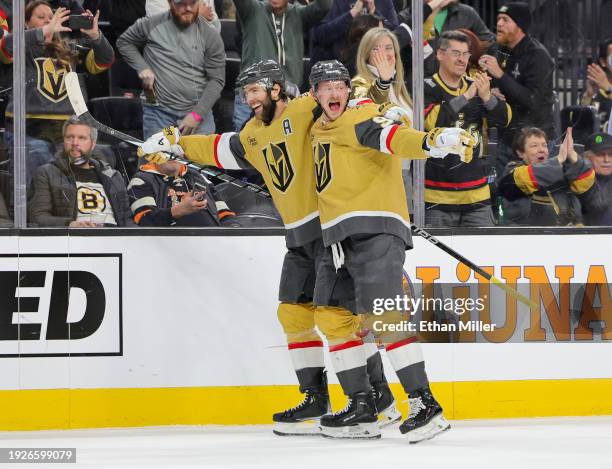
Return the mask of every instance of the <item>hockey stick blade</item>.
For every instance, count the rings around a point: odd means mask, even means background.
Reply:
[[[82,94],[78,77],[77,73],[73,72],[66,73],[65,81],[65,85],[69,100],[72,106],[75,113],[78,117],[88,112],[86,104]]]
[[[85,121],[90,125],[99,131],[136,146],[141,145],[142,141],[129,135],[118,131],[97,121],[90,113],[85,102],[81,89],[77,74],[74,72],[70,72],[66,75],[65,84],[69,100],[77,117]]]

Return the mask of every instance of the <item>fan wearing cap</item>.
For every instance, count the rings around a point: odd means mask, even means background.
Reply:
[[[596,176],[596,182],[594,186],[594,190],[586,194],[581,200],[586,223],[593,226],[612,226],[612,135],[605,133],[595,133],[589,137],[585,147],[585,156],[591,163],[594,169]]]
[[[237,81],[244,101],[252,109],[252,116],[240,133],[228,133],[206,136],[181,136],[176,128],[172,127],[150,137],[139,149],[151,162],[162,163],[168,159],[167,151],[182,154],[198,164],[217,166],[222,169],[242,169],[253,167],[261,173],[285,225],[287,251],[283,265],[279,290],[278,319],[286,335],[290,355],[304,399],[298,406],[273,415],[275,434],[287,435],[319,433],[318,419],[330,410],[326,377],[324,372],[323,341],[315,329],[321,317],[325,318],[331,315],[326,307],[314,309],[313,302],[316,269],[324,250],[322,242],[315,184],[315,171],[310,143],[310,129],[320,113],[314,99],[308,94],[289,101],[285,92],[285,76],[278,63],[272,60],[264,60],[255,63],[243,70]],[[389,423],[401,417],[385,378],[381,358],[375,344],[370,345],[367,363],[368,383],[375,391],[375,399],[384,423]]]
[[[536,127],[545,131],[550,141],[555,137],[553,110],[553,78],[554,64],[550,55],[543,45],[529,34],[532,19],[529,7],[525,2],[510,2],[498,9],[496,43],[479,61],[479,66],[493,78],[492,84],[498,97],[504,96],[513,111],[513,120],[507,129],[500,129],[500,142],[497,160],[497,174],[502,174],[507,162],[513,159],[511,147],[516,134],[524,127]]]

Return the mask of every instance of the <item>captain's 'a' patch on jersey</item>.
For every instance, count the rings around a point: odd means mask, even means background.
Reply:
[[[331,162],[330,158],[331,148],[331,143],[318,143],[313,147],[316,182],[316,190],[320,193],[326,188],[332,179]]]
[[[281,192],[285,192],[289,187],[295,176],[295,171],[285,141],[275,143],[271,143],[262,149],[263,155],[274,186]]]

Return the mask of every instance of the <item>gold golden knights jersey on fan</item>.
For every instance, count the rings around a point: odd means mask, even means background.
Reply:
[[[318,119],[312,129],[316,182],[324,244],[328,246],[354,234],[371,234],[388,233],[402,238],[408,247],[412,246],[409,215],[402,174],[402,158],[423,159],[427,157],[422,147],[426,134],[381,116],[378,105],[366,104],[357,108],[349,109],[337,119],[327,123],[324,116]]]
[[[317,103],[310,95],[304,95],[288,102],[287,107],[281,115],[268,125],[255,118],[251,119],[240,133],[228,133],[205,136],[195,135],[181,137],[179,142],[187,157],[192,161],[199,164],[216,166],[222,169],[243,169],[253,167],[261,173],[286,228],[286,241],[288,247],[300,246],[319,238],[321,234],[314,178],[314,166],[310,149],[310,130],[316,117]]]
[[[463,95],[474,81],[466,75],[462,76],[460,85],[457,89],[449,88],[440,77],[436,72],[432,78],[425,80],[424,94],[425,98],[425,130],[430,130],[436,127],[458,127],[469,131],[477,141],[471,163],[462,163],[458,155],[453,155],[443,159],[431,159],[427,161],[425,179],[425,197],[426,207],[452,211],[473,209],[477,205],[490,204],[490,192],[486,165],[483,156],[483,135],[485,127],[493,126],[506,127],[511,119],[511,110],[509,105],[493,96],[486,104],[478,95],[468,101]]]

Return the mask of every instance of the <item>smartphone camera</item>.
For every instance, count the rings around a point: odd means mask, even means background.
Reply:
[[[68,27],[73,31],[78,31],[81,29],[85,29],[87,30],[93,27],[93,16],[77,15],[70,15],[68,23]]]

